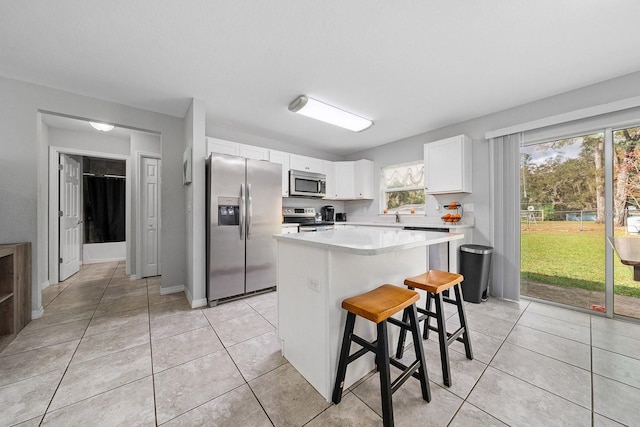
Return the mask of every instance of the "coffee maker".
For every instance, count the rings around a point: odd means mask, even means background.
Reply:
[[[334,215],[335,211],[334,206],[328,205],[326,205],[321,208],[321,211],[322,221],[327,222],[334,222]]]

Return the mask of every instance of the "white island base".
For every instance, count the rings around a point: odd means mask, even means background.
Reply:
[[[436,232],[367,229],[357,230],[330,231],[305,235],[280,235],[275,237],[278,241],[278,333],[282,343],[283,355],[326,400],[330,402],[335,378],[346,313],[341,307],[342,299],[368,291],[380,285],[387,283],[403,286],[404,279],[421,274],[427,270],[427,251],[428,245],[462,239],[462,235]],[[345,382],[345,389],[374,369],[374,355],[369,353],[348,366]],[[375,324],[362,318],[357,318],[354,333],[366,339],[373,340],[375,336]],[[390,355],[395,351],[399,328],[389,325]],[[353,345],[352,352],[361,347]]]

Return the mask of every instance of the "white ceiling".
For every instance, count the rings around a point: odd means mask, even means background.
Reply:
[[[298,0],[191,0],[187,1],[117,0],[3,0],[0,4],[0,75],[176,116],[184,117],[192,96],[205,101],[208,129],[225,128],[225,134],[252,134],[344,155],[640,70],[640,38],[636,33],[640,2],[631,0],[407,0],[403,1],[359,0],[302,1]],[[288,112],[288,103],[303,93],[375,121],[375,126],[358,134]]]

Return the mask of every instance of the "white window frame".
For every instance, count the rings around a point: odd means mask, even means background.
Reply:
[[[424,190],[424,163],[422,160],[408,162],[390,165],[382,167],[380,171],[380,199],[379,214],[385,214],[384,210],[388,210],[386,197],[387,193],[403,191]],[[403,167],[409,167],[412,166],[421,166],[422,168],[423,176],[422,183],[418,183],[417,185],[401,187],[390,189],[386,188],[385,170]],[[420,214],[424,215],[426,211],[425,207],[426,201],[425,197],[425,203],[420,207],[415,207],[415,214]],[[410,214],[410,210],[399,210],[397,213],[402,214]],[[387,214],[397,214],[396,211],[390,212],[388,211]]]

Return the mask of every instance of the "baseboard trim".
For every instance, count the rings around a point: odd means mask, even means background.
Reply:
[[[136,280],[138,279],[136,274],[133,274],[129,276],[130,280]]]
[[[188,289],[188,288],[185,287],[184,291],[189,303],[192,309],[193,308],[197,308],[207,306],[208,302],[206,298],[202,299],[194,300],[191,294]]]
[[[51,285],[48,279],[47,281],[46,281],[42,283],[41,282],[40,289],[41,291],[47,288]]]
[[[165,288],[161,287],[160,290],[160,295],[167,295],[175,293],[183,292],[184,291],[186,292],[184,285],[179,285]]]
[[[44,313],[44,309],[41,305],[38,310],[33,310],[31,314],[31,319],[34,320],[42,317]]]

